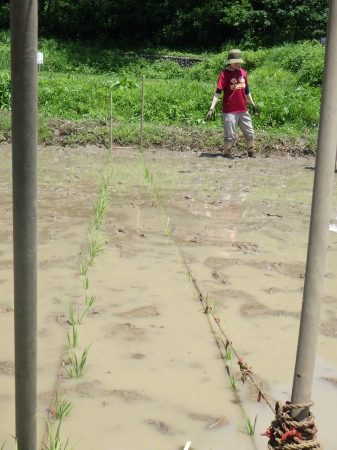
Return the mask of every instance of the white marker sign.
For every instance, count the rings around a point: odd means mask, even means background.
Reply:
[[[37,63],[38,65],[43,64],[43,53],[39,52],[37,52]]]

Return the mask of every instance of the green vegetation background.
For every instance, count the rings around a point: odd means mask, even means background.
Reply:
[[[204,120],[214,94],[217,78],[223,67],[230,44],[226,45],[221,52],[212,55],[208,53],[193,55],[203,57],[203,61],[190,68],[183,69],[174,61],[163,60],[149,61],[141,57],[122,56],[115,51],[52,39],[39,39],[39,49],[44,55],[44,62],[39,73],[40,142],[53,143],[53,120],[61,119],[70,122],[64,127],[65,143],[101,142],[108,145],[109,134],[108,130],[110,106],[110,91],[113,95],[114,137],[116,142],[122,145],[138,144],[139,140],[139,127],[141,111],[141,95],[142,75],[146,76],[145,95],[145,144],[165,144],[165,139],[176,145],[199,140],[199,147],[220,147],[222,141],[221,106],[219,101],[213,120],[208,122]],[[244,67],[247,72],[252,95],[260,110],[260,116],[253,119],[256,133],[268,139],[272,136],[290,136],[294,139],[300,139],[305,148],[313,151],[319,116],[322,76],[324,60],[324,49],[317,40],[256,50],[246,49],[244,53]],[[9,33],[3,32],[0,37],[0,106],[2,111],[0,132],[3,137],[11,131],[8,114],[11,102],[9,69],[10,59]],[[85,122],[95,123],[93,127],[80,127]]]

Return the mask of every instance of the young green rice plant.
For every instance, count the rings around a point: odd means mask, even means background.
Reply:
[[[95,297],[93,296],[90,297],[86,296],[85,301],[85,305],[89,307],[88,308],[92,306],[95,300]]]
[[[82,285],[85,290],[88,290],[89,286],[89,280],[88,276],[85,276],[84,280],[83,281]]]
[[[100,189],[100,195],[99,199],[97,203],[93,205],[94,210],[95,214],[95,220],[96,228],[99,229],[101,228],[103,220],[106,210],[108,204],[107,199],[107,192],[106,188],[103,187],[105,186],[101,186]]]
[[[169,222],[169,218],[167,218],[167,220],[165,230],[165,234],[168,238],[170,236],[171,232]]]
[[[58,420],[62,420],[63,417],[68,417],[73,407],[73,404],[65,399],[65,394],[60,401],[58,398],[58,394],[56,393],[55,418]]]
[[[77,443],[76,443],[72,446],[68,446],[69,442],[69,438],[63,445],[63,440],[60,436],[60,432],[62,420],[62,418],[61,418],[58,424],[58,426],[54,435],[52,430],[50,421],[48,420],[47,419],[48,435],[48,440],[47,444],[43,443],[42,443],[44,447],[45,450],[73,450]]]
[[[69,362],[69,366],[64,366],[65,369],[67,373],[70,378],[79,378],[85,375],[84,371],[83,373],[84,367],[86,362],[89,349],[90,348],[92,344],[91,344],[85,348],[83,352],[80,361],[77,357],[76,353],[70,356],[68,355]]]
[[[232,350],[228,343],[228,341],[226,344],[222,337],[222,342],[225,348],[225,358],[226,362],[230,362],[231,365],[232,363]]]
[[[99,230],[97,229],[93,229],[93,227],[90,227],[89,230],[90,237],[87,241],[87,247],[89,258],[87,261],[88,266],[93,266],[94,261],[97,256],[104,251],[104,241],[101,237],[100,239]]]
[[[84,276],[87,275],[88,269],[88,262],[86,258],[84,256],[84,261],[81,263],[80,268],[80,275]]]
[[[229,373],[229,377],[231,386],[233,389],[234,390],[238,389],[237,388],[237,387],[234,375],[231,373]]]
[[[241,426],[246,426],[247,431],[250,436],[254,436],[255,432],[256,424],[258,416],[258,415],[255,416],[254,425],[246,415],[242,408],[241,407],[241,411],[245,424],[246,425],[238,424]]]
[[[73,306],[71,301],[69,301],[69,322],[73,325],[77,324],[81,324],[82,321],[84,317],[89,309],[93,304],[95,300],[95,297],[93,296],[88,299],[87,295],[85,301],[86,307],[84,311],[80,313],[80,308],[78,304],[77,311],[77,317],[75,317],[74,312]]]
[[[5,445],[6,441],[5,441],[2,446],[0,450],[3,450]]]
[[[78,343],[79,333],[78,329],[76,328],[74,324],[72,324],[72,336],[68,331],[68,348],[76,348]]]

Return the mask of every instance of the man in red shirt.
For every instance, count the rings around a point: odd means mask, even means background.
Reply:
[[[248,156],[253,158],[254,154],[254,132],[250,115],[247,108],[247,100],[252,104],[254,115],[258,115],[258,109],[254,103],[252,96],[249,89],[246,72],[240,67],[243,62],[241,50],[234,49],[229,52],[228,57],[225,63],[226,65],[225,70],[222,71],[218,79],[217,88],[209,111],[206,117],[206,120],[211,117],[218,100],[222,92],[224,91],[222,109],[225,136],[224,141],[224,156],[230,159],[230,151],[235,139],[236,133],[236,127],[239,126],[245,137]]]

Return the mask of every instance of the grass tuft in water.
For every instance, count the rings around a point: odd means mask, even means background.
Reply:
[[[254,436],[255,432],[256,424],[258,416],[258,415],[255,416],[254,425],[250,420],[250,418],[248,418],[242,408],[241,407],[241,411],[245,424],[246,425],[238,424],[246,427],[247,431],[250,436]]]
[[[70,335],[69,331],[68,334],[68,348],[76,348],[78,343],[79,333],[78,329],[76,328],[74,324],[72,324],[72,334]]]
[[[66,401],[65,396],[65,394],[60,401],[58,398],[58,394],[56,392],[56,396],[55,417],[58,420],[62,420],[63,417],[68,417],[74,405],[70,402]]]
[[[95,296],[91,296],[89,299],[86,295],[86,299],[85,301],[86,307],[84,311],[80,313],[80,309],[78,304],[77,311],[77,317],[75,317],[74,313],[74,309],[71,301],[69,301],[69,322],[73,325],[77,324],[81,324],[82,321],[84,317],[89,309],[93,304],[95,300]]]
[[[234,391],[235,389],[236,391],[237,387],[234,375],[231,373],[230,372],[229,376],[231,387],[232,387]]]
[[[91,344],[85,348],[82,355],[80,361],[77,357],[76,353],[70,356],[68,356],[69,360],[69,366],[64,366],[65,369],[67,373],[70,378],[79,378],[85,375],[83,371],[86,363],[88,352],[92,344]]]
[[[42,443],[44,447],[45,450],[73,450],[76,444],[76,443],[72,446],[70,447],[68,446],[69,442],[69,437],[67,440],[63,445],[63,440],[60,436],[60,432],[62,420],[62,418],[61,418],[58,424],[58,426],[54,436],[51,426],[51,424],[49,420],[47,420],[48,434],[48,444]]]

